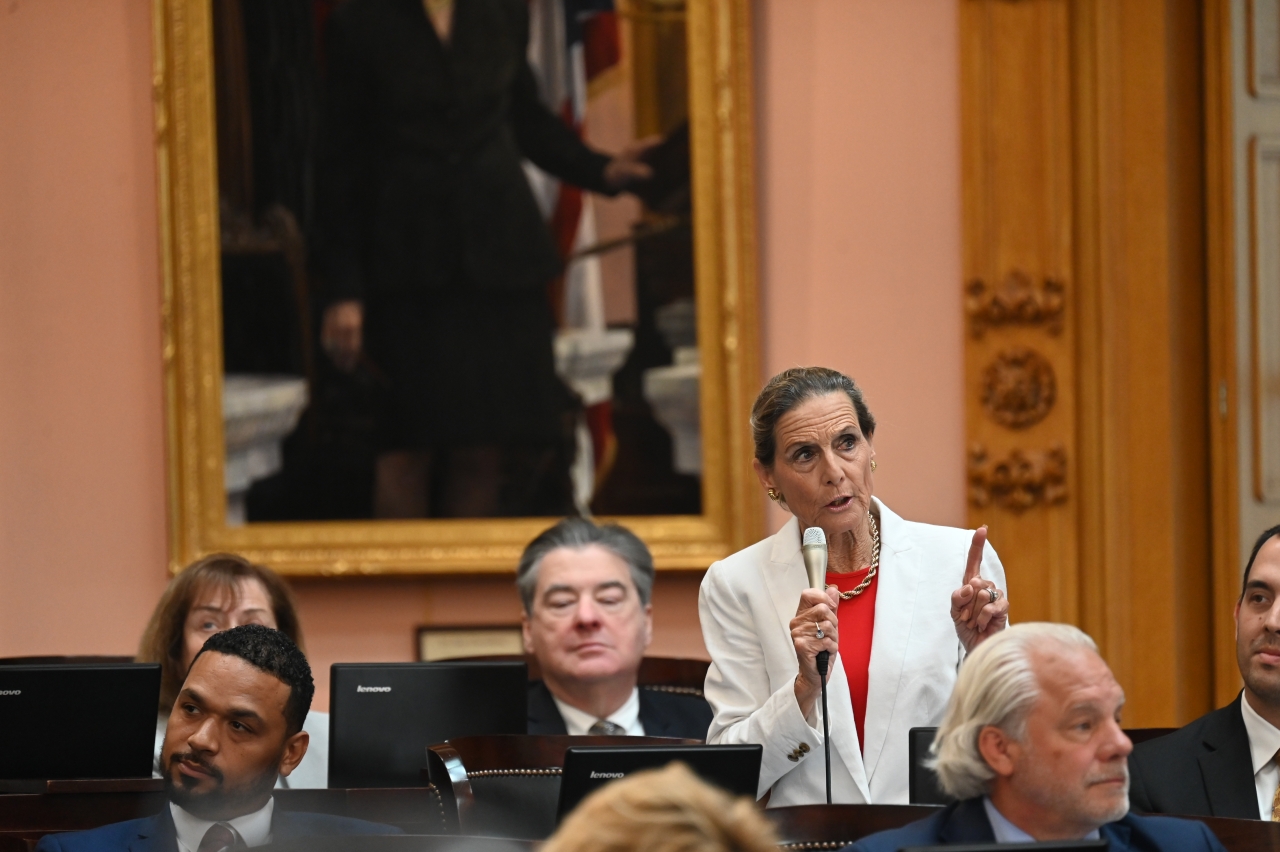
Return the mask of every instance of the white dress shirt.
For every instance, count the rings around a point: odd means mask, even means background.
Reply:
[[[1271,820],[1272,805],[1280,780],[1280,768],[1275,759],[1280,747],[1280,731],[1255,711],[1245,694],[1241,701],[1242,715],[1249,741],[1260,818],[1265,821]]]
[[[988,796],[983,796],[983,803],[988,819],[991,825],[994,837],[996,843],[1032,843],[1037,842],[1033,837],[1006,819],[997,809]],[[1100,840],[1100,831],[1096,829],[1080,839],[1085,840]]]
[[[605,720],[618,725],[624,729],[627,736],[644,736],[645,732],[639,718],[639,690],[636,686],[626,702]],[[571,735],[586,735],[593,724],[600,720],[596,717],[564,702],[553,694],[553,699],[565,723],[567,733]]]
[[[274,801],[272,797],[260,810],[227,821],[247,847],[255,847],[265,845],[271,841],[271,829]],[[206,833],[216,822],[199,818],[191,814],[176,804],[169,803],[176,831],[179,852],[197,852]]]

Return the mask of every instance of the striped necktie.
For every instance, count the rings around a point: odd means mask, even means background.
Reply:
[[[238,834],[226,823],[216,823],[207,830],[200,843],[197,852],[223,852],[223,850],[233,850],[240,846]]]
[[[621,726],[613,722],[606,720],[597,720],[588,730],[588,735],[622,736],[626,734],[626,730]]]

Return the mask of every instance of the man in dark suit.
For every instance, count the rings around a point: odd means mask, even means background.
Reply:
[[[1280,604],[1280,525],[1267,530],[1256,542],[1246,567],[1241,597],[1235,607],[1237,661],[1246,687],[1232,704],[1201,717],[1176,732],[1138,745],[1129,759],[1131,779],[1130,800],[1135,811],[1275,820],[1280,817],[1277,799],[1280,775],[1276,757],[1280,749]]]
[[[583,518],[569,518],[541,534],[525,550],[518,569],[517,584],[524,605],[523,628],[526,651],[537,657],[544,680],[530,684],[528,702],[528,733],[535,734],[647,735],[704,739],[713,717],[708,703],[699,696],[660,692],[637,687],[638,668],[652,637],[652,607],[650,601],[654,576],[653,560],[644,544],[630,531],[616,525],[599,526]]]
[[[394,827],[327,815],[275,812],[272,791],[279,776],[288,776],[305,756],[310,736],[301,729],[315,691],[309,666],[301,651],[283,633],[258,624],[248,624],[209,637],[192,664],[170,715],[161,758],[170,805],[155,816],[113,824],[89,831],[45,836],[36,848],[41,852],[209,852],[258,846],[291,837],[401,833]]]
[[[904,827],[872,835],[848,848],[853,852],[894,852],[906,846],[958,843],[1006,843],[1106,839],[1112,852],[1131,850],[1146,852],[1222,852],[1223,846],[1203,823],[1166,817],[1142,817],[1129,814],[1127,758],[1133,746],[1119,725],[1124,693],[1089,637],[1069,624],[1028,623],[1011,627],[983,643],[964,662],[933,746],[934,764],[944,791],[959,800],[935,815]]]

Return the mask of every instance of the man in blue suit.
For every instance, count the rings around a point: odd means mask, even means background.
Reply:
[[[905,827],[872,835],[848,848],[854,852],[897,852],[901,847],[956,843],[1003,843],[1105,839],[1113,852],[1223,852],[1223,846],[1203,823],[1166,817],[1140,817],[1128,813],[1128,758],[1133,746],[1119,725],[1125,695],[1088,635],[1067,624],[1028,623],[1011,627],[979,646],[964,662],[933,746],[935,768],[944,791],[960,800],[933,816]]]
[[[170,804],[160,814],[82,832],[46,835],[37,846],[37,852],[216,852],[259,846],[291,837],[401,833],[394,827],[327,815],[275,812],[272,792],[278,777],[290,775],[307,751],[309,735],[301,729],[315,691],[311,671],[303,654],[285,634],[258,624],[248,624],[211,636],[193,661],[170,716],[160,760]]]

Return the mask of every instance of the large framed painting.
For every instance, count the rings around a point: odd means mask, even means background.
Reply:
[[[511,572],[524,545],[555,518],[578,514],[621,521],[647,541],[661,569],[697,569],[759,538],[764,517],[750,465],[749,407],[758,386],[750,0],[155,0],[155,91],[164,277],[163,319],[172,569],[210,552],[230,549],[294,575]]]

